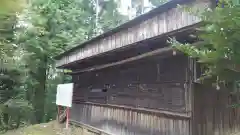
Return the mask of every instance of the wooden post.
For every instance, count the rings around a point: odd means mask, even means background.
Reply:
[[[58,111],[57,115],[57,119],[59,123],[60,121],[60,106],[57,106]]]
[[[70,113],[69,107],[65,108],[67,109],[66,112],[66,129],[68,129],[69,121],[69,111]]]

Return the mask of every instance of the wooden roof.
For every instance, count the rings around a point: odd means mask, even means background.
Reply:
[[[186,12],[181,9],[177,8],[176,9],[177,5],[182,4],[196,7],[208,6],[211,4],[210,0],[173,0],[154,9],[147,13],[142,15],[107,32],[100,35],[77,46],[55,57],[57,67],[62,66],[91,57],[127,46],[140,41],[148,39],[178,30],[188,26],[196,24],[200,22],[199,18],[190,14]]]

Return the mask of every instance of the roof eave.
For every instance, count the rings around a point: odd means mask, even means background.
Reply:
[[[117,27],[102,34],[91,39],[64,52],[54,57],[54,59],[58,60],[72,52],[76,50],[77,49],[82,48],[90,43],[106,37],[115,33],[119,32],[120,30],[128,28],[136,24],[146,20],[158,14],[166,11],[173,8],[177,7],[177,5],[189,2],[194,0],[172,0],[152,10],[147,13],[141,15]]]

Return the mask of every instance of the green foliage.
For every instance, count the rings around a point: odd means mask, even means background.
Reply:
[[[0,10],[0,14],[2,15],[11,14],[15,15],[15,13],[20,12],[21,12],[21,11],[24,7],[26,3],[26,1],[24,0],[1,0]]]
[[[217,7],[212,10],[208,9],[199,15],[205,23],[205,25],[199,29],[199,32],[197,36],[199,39],[204,41],[201,46],[193,46],[190,44],[182,44],[178,42],[173,40],[172,42],[175,48],[176,48],[190,56],[197,59],[201,63],[207,68],[207,69],[204,75],[207,76],[217,77],[217,81],[220,81],[225,83],[230,82],[234,82],[240,79],[240,45],[239,47],[240,39],[239,40],[240,33],[239,28],[240,30],[240,5],[236,4],[231,1],[221,1]],[[224,8],[221,7],[224,3]]]
[[[67,49],[71,48],[100,33],[108,30],[122,23],[126,18],[118,13],[117,9],[117,4],[113,0],[103,1],[100,4],[101,10],[97,19],[96,5],[93,0],[72,0],[71,2],[67,0],[33,0],[28,3],[23,2],[20,0],[17,2],[25,3],[24,8],[21,13],[22,5],[21,4],[10,0],[0,4],[7,5],[0,12],[0,58],[1,56],[0,66],[0,130],[7,130],[17,128],[22,125],[30,123],[36,123],[45,122],[56,118],[56,107],[55,103],[56,87],[59,83],[71,82],[71,77],[63,75],[63,73],[56,71],[53,57]],[[98,26],[96,26],[96,22],[98,19]],[[10,7],[12,6],[17,6],[14,8]]]
[[[101,9],[99,21],[100,29],[104,32],[105,32],[123,23],[127,20],[127,17],[124,16],[119,13],[117,9],[118,5],[117,4],[114,0],[110,0],[105,2],[102,10]]]
[[[23,88],[24,76],[25,72],[23,66],[19,61],[21,59],[21,55],[19,53],[19,47],[15,44],[14,39],[14,34],[16,29],[17,21],[17,12],[20,13],[23,6],[25,2],[20,0],[15,1],[11,0],[2,0],[0,7],[0,36],[0,75],[0,130],[6,130],[20,127],[21,119],[24,118],[23,122],[30,117],[25,115],[32,112],[26,108],[31,108],[31,104],[28,103],[21,95],[25,93]],[[18,58],[15,54],[19,54]],[[24,111],[28,110],[27,113]]]
[[[22,26],[17,32],[17,44],[21,45],[24,50],[24,59],[26,66],[28,70],[28,74],[27,78],[32,81],[25,86],[29,91],[28,96],[29,100],[33,103],[36,119],[38,123],[46,121],[47,112],[48,113],[46,109],[55,108],[52,103],[46,105],[53,105],[50,107],[45,106],[46,102],[52,102],[52,100],[47,100],[48,88],[48,82],[56,78],[50,76],[54,75],[58,77],[57,73],[54,70],[54,65],[53,57],[67,48],[67,46],[79,38],[84,39],[83,27],[77,27],[84,23],[83,20],[77,13],[81,14],[83,11],[78,6],[82,4],[78,1],[72,2],[65,0],[54,0],[50,1],[46,0],[37,0],[33,1],[24,14],[22,20],[29,25],[27,26]],[[56,89],[57,82],[54,87],[49,88]],[[48,95],[48,96],[52,97],[52,95]]]
[[[21,25],[16,32],[16,44],[21,46],[24,51],[23,60],[27,69],[27,82],[25,86],[27,90],[26,96],[27,100],[33,103],[35,116],[38,123],[47,121],[55,118],[56,110],[54,100],[55,102],[56,87],[58,83],[63,83],[64,76],[56,72],[53,57],[67,49],[72,47],[96,35],[96,12],[94,2],[93,0],[74,0],[70,2],[67,0],[33,0],[22,15],[21,17],[21,21],[28,25]],[[121,19],[116,11],[116,3],[112,0],[105,2],[99,15],[99,27],[102,32],[119,24]]]
[[[150,0],[150,1],[154,6],[158,6],[167,2],[169,0]]]
[[[131,4],[132,8],[134,8],[136,12],[137,17],[138,16],[145,13],[147,8],[148,10],[149,8],[151,9],[159,6],[169,1],[170,0],[147,0],[152,4],[150,5],[146,5],[146,1],[144,0],[131,0],[132,6]]]

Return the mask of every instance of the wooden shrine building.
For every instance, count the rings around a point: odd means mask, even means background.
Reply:
[[[167,41],[169,37],[175,37],[180,42],[187,42],[192,43],[197,41],[188,35],[194,33],[196,28],[201,24],[201,20],[197,17],[190,14],[177,7],[178,4],[193,7],[201,8],[213,6],[211,0],[172,0],[151,11],[132,20],[116,28],[94,38],[56,57],[56,63],[59,68],[72,70],[71,74],[74,82],[73,105],[71,109],[70,119],[71,123],[81,126],[87,134],[118,135],[228,135],[238,131],[240,118],[239,109],[229,108],[228,105],[234,102],[234,98],[223,90],[218,91],[194,82],[198,76],[198,66],[195,61],[180,53],[173,50]]]

